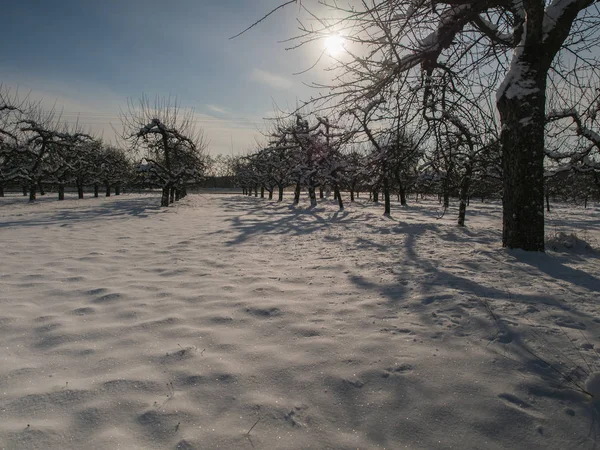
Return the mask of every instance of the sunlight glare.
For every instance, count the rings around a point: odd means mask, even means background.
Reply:
[[[345,49],[344,48],[345,39],[338,35],[330,35],[325,39],[324,44],[325,50],[330,56],[335,57],[342,53]]]

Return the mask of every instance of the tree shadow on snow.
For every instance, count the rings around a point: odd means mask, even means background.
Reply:
[[[367,221],[368,217],[346,211],[333,211],[320,206],[309,208],[281,203],[268,202],[252,197],[236,197],[219,199],[226,211],[239,213],[240,209],[244,210],[244,214],[237,214],[233,217],[224,219],[230,222],[237,235],[234,239],[226,241],[227,246],[231,246],[245,242],[255,236],[284,235],[306,235],[329,228],[333,224],[342,225],[360,221]],[[214,234],[221,234],[227,232],[219,230]]]
[[[31,214],[23,215],[21,220],[0,221],[0,228],[14,227],[31,227],[55,225],[70,224],[100,220],[111,220],[128,216],[144,218],[162,211],[168,210],[160,207],[160,198],[154,197],[134,197],[120,196],[111,201],[94,205],[94,199],[83,199],[73,203],[69,202],[62,205],[53,210],[44,210],[37,214]],[[37,206],[33,203],[32,207]]]

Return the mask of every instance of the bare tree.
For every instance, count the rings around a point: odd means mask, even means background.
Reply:
[[[546,90],[551,69],[564,79],[584,68],[599,68],[598,60],[588,51],[598,46],[600,30],[600,14],[596,0],[552,0],[545,2],[494,0],[388,0],[350,1],[347,7],[338,2],[324,0],[323,4],[327,12],[312,15],[310,26],[301,25],[296,47],[334,33],[340,34],[348,41],[347,54],[334,64],[335,81],[330,85],[316,85],[330,90],[320,100],[330,101],[343,108],[363,103],[367,99],[393,96],[398,89],[408,98],[417,91],[426,103],[429,93],[437,87],[430,82],[437,74],[446,72],[466,77],[477,75],[491,86],[496,86],[496,104],[502,125],[500,139],[503,155],[503,246],[533,251],[544,251],[544,129],[546,118]]]
[[[136,104],[129,102],[127,112],[122,112],[121,119],[124,128],[122,139],[130,144],[130,149],[141,158],[139,169],[150,182],[158,184],[162,189],[161,206],[167,206],[187,193],[186,187],[189,182],[200,179],[203,175],[205,164],[205,152],[208,145],[201,130],[195,129],[192,110],[182,111],[177,101],[170,98],[156,98],[153,105],[144,97]]]

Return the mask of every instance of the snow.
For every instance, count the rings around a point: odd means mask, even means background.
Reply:
[[[542,25],[543,37],[544,41],[548,36],[555,28],[568,8],[572,7],[578,0],[554,0],[546,7]]]
[[[594,399],[600,399],[600,372],[595,372],[589,376],[585,383],[585,387],[588,392],[594,396]]]
[[[129,194],[110,198],[56,201],[47,197],[32,205],[16,194],[0,199],[0,242],[3,252],[0,280],[0,448],[187,449],[410,448],[414,449],[593,448],[598,425],[594,403],[577,385],[598,393],[598,360],[600,261],[597,251],[536,254],[500,249],[500,205],[473,201],[467,211],[467,229],[455,226],[457,204],[440,219],[438,201],[421,201],[404,208],[394,203],[391,217],[383,217],[383,208],[361,200],[339,213],[332,198],[309,210],[306,194],[300,207],[292,207],[289,196],[283,204],[235,195],[190,195],[170,208],[160,208],[158,195]],[[600,210],[554,205],[546,221],[550,232],[575,233],[598,250],[600,239]],[[564,380],[541,359],[564,373]]]
[[[437,30],[430,33],[420,41],[418,47],[423,50],[434,50],[437,48],[439,41],[438,32]]]
[[[500,32],[498,25],[491,22],[481,15],[479,15],[478,18],[489,30],[497,36],[497,38],[508,43],[512,42],[515,36],[511,33],[504,33]]]
[[[498,102],[503,96],[509,99],[521,99],[529,95],[535,94],[539,89],[536,84],[535,79],[532,75],[532,70],[527,62],[522,59],[523,51],[523,43],[520,43],[514,50],[509,70],[500,85],[496,93],[496,101]]]

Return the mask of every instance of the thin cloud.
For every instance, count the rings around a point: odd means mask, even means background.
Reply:
[[[254,68],[251,72],[250,76],[252,80],[266,85],[272,88],[280,90],[290,89],[294,85],[291,81],[286,78],[279,75],[268,72],[260,69]]]
[[[106,142],[119,145],[122,126],[120,118],[121,110],[127,112],[127,99],[99,86],[87,82],[73,81],[69,84],[45,79],[28,77],[25,73],[21,76],[8,74],[0,69],[0,78],[7,87],[18,89],[22,97],[28,95],[32,101],[40,101],[42,107],[46,110],[54,109],[62,122],[72,125],[79,124],[85,132],[101,138]],[[210,110],[227,116],[220,116],[198,113],[194,113],[193,124],[205,132],[211,154],[231,154],[233,145],[233,152],[237,154],[254,147],[256,140],[261,138],[260,128],[262,123],[262,118],[258,116],[231,116],[225,108],[219,105],[205,105]],[[188,110],[182,105],[182,113]]]
[[[226,114],[228,113],[227,110],[220,106],[211,104],[206,104],[207,108],[214,112],[216,112],[220,114]]]

